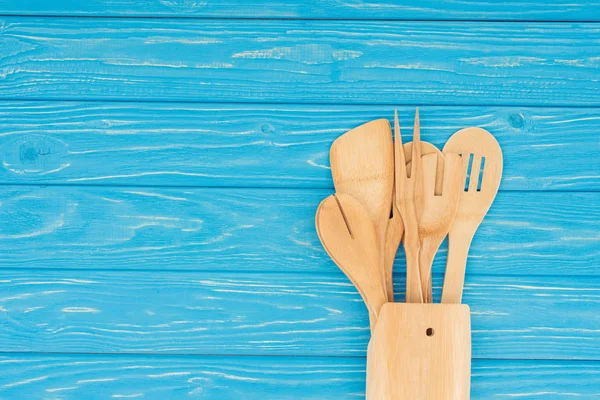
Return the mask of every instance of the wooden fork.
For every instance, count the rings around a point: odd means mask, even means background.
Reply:
[[[419,114],[417,108],[415,117],[412,153],[412,161],[409,176],[408,174],[398,119],[397,110],[395,114],[395,141],[394,145],[395,155],[395,197],[396,207],[400,212],[404,226],[404,247],[406,256],[407,268],[406,295],[406,302],[417,303],[423,303],[419,265],[419,252],[420,244],[418,226],[420,207],[418,207],[422,200],[421,177],[421,153]]]

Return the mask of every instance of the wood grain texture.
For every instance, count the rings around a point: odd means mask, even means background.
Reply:
[[[368,347],[367,359],[366,400],[470,400],[471,360],[471,330],[469,305],[461,304],[419,304],[407,303],[385,304],[381,309],[377,325],[373,331]]]
[[[379,253],[379,245],[377,241],[377,233],[369,215],[361,203],[348,194],[338,193],[327,198],[321,202],[315,216],[316,231],[324,249],[361,295],[369,312],[370,325],[372,330],[375,328],[380,309],[388,300],[386,296],[385,282],[381,274],[381,257]]]
[[[343,133],[367,121],[383,117],[392,119],[394,107],[376,106],[229,105],[206,104],[30,102],[0,101],[0,183],[28,183],[157,185],[333,188],[329,166],[329,149],[333,141]],[[488,130],[499,140],[506,160],[502,185],[503,190],[600,190],[600,158],[590,148],[600,146],[600,109],[590,108],[472,107],[430,107],[420,107],[422,137],[440,148],[454,132],[468,126],[478,126]],[[401,125],[409,126],[414,117],[414,107],[398,107]]]
[[[393,104],[506,105],[600,105],[600,82],[597,78],[600,29],[596,24],[436,22],[279,21],[271,20],[250,24],[241,20],[172,21],[159,19],[29,18],[6,17],[1,20],[2,30],[0,69],[0,99],[74,99],[169,100],[237,102]]]
[[[265,355],[365,356],[370,335],[367,311],[359,294],[341,271],[331,264],[331,273],[259,273],[136,271],[77,271],[61,270],[39,271],[4,271],[0,284],[0,352],[58,352]],[[472,309],[473,358],[520,359],[571,359],[598,360],[600,356],[600,316],[597,311],[600,283],[599,277],[533,276],[471,276],[467,277],[463,301]],[[442,276],[434,275],[434,289],[439,288]],[[397,280],[396,292],[403,293],[402,281]]]
[[[158,400],[192,398],[197,397],[208,400],[238,398],[249,400],[279,399],[284,400],[330,400],[365,399],[365,358],[217,357],[128,356],[78,355],[1,355],[0,360],[0,397],[10,399],[58,399],[62,400],[132,398],[154,399]],[[595,379],[600,372],[600,364],[596,362],[473,360],[471,400],[487,400],[491,398],[517,398],[527,400],[549,399],[556,400],[577,398],[600,399]]]
[[[411,0],[400,2],[389,0],[351,0],[347,1],[331,0],[273,0],[257,2],[248,0],[202,1],[178,0],[97,0],[81,2],[74,2],[70,0],[27,0],[25,1],[7,1],[0,5],[0,13],[11,15],[58,15],[131,16],[219,18],[320,18],[347,19],[393,19],[408,20],[417,19],[440,20],[480,20],[595,21],[600,20],[599,3],[595,1],[572,1],[558,0],[519,2],[515,1],[497,2],[458,2],[450,0],[429,0],[423,1]]]
[[[320,202],[333,192],[326,190],[143,188],[3,186],[0,191],[0,266],[20,269],[147,270],[166,271],[173,270],[259,272],[294,272],[315,273],[330,272],[336,268],[323,249],[316,234],[314,216]],[[526,192],[501,192],[475,235],[469,255],[467,274],[492,275],[563,275],[600,276],[598,265],[600,202],[598,193]],[[447,247],[444,243],[434,262],[434,273],[444,273]],[[397,254],[395,281],[404,281],[404,252]]]
[[[442,303],[460,304],[464,282],[469,250],[473,238],[495,199],[501,182],[503,166],[503,156],[501,147],[492,134],[481,128],[473,127],[461,130],[454,134],[444,145],[443,152],[445,156],[461,154],[463,177],[462,189],[458,194],[458,205],[456,214],[448,232],[448,240],[449,246],[442,299]],[[469,168],[469,159],[472,165]]]

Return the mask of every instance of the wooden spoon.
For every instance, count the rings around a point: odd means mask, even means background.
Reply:
[[[399,211],[395,203],[395,194],[394,192],[392,204],[392,213],[388,222],[385,245],[384,257],[385,279],[388,302],[394,301],[393,281],[392,277],[395,257],[404,232],[404,225]],[[434,153],[438,155],[438,170],[437,175],[439,178],[436,184],[436,193],[441,193],[443,165],[443,156],[441,151],[431,143],[421,141],[421,151],[423,155]],[[412,152],[412,142],[404,144],[405,161],[407,164],[407,169],[411,168]]]
[[[452,135],[443,148],[443,154],[456,153],[461,155],[464,160],[464,171],[468,170],[469,160],[472,159],[472,165],[469,176],[468,187],[464,186],[464,190],[460,194],[457,214],[450,230],[448,256],[442,298],[442,303],[453,303],[457,304],[461,302],[468,253],[472,239],[477,229],[490,207],[497,193],[502,175],[503,163],[502,151],[496,139],[490,133],[483,129],[474,127],[461,130]]]
[[[390,125],[388,119],[379,119],[364,124],[345,133],[334,141],[330,150],[330,161],[334,185],[337,193],[344,193],[353,197],[361,203],[374,224],[380,248],[380,270],[381,280],[385,280],[385,269],[383,263],[387,227],[390,214],[394,181],[394,151]]]
[[[419,236],[421,244],[419,264],[422,290],[424,295],[424,303],[432,303],[431,269],[434,257],[441,244],[448,233],[456,215],[460,193],[464,188],[463,161],[458,154],[446,153],[443,162],[443,179],[438,169],[439,165],[438,157],[434,154],[422,156],[423,204],[423,209],[419,223]],[[436,184],[442,179],[443,184],[441,193],[436,193]]]
[[[378,240],[374,225],[361,203],[348,195],[341,193],[330,196],[321,202],[316,214],[316,227],[319,238],[325,249],[332,259],[353,283],[361,295],[369,311],[371,330],[375,327],[381,306],[386,303],[386,296],[380,272],[380,257]]]

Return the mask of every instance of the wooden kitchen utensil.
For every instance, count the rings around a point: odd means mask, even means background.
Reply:
[[[459,197],[464,185],[463,161],[458,154],[446,153],[443,162],[443,177],[439,174],[438,167],[439,160],[435,154],[429,154],[422,157],[423,201],[423,209],[419,222],[419,235],[421,243],[419,263],[422,289],[425,303],[432,303],[431,273],[432,263],[439,247],[448,233],[456,215]],[[443,181],[441,194],[436,194],[436,186],[441,177]]]
[[[409,177],[407,173],[407,169],[398,120],[397,112],[395,112],[395,141],[394,145],[395,151],[395,197],[396,207],[400,212],[404,226],[404,246],[406,257],[407,268],[406,291],[406,302],[423,303],[423,296],[421,288],[419,265],[419,247],[418,222],[420,209],[419,205],[422,200],[422,194],[420,173],[421,161],[420,130],[418,108],[415,116],[412,155],[412,161]]]
[[[361,203],[374,224],[379,244],[381,282],[385,282],[384,258],[387,226],[390,214],[394,181],[394,153],[390,125],[388,119],[379,119],[364,124],[345,133],[334,141],[330,150],[330,162],[334,184],[337,193],[344,193],[353,197]]]
[[[392,203],[392,213],[387,227],[384,257],[384,263],[386,284],[387,296],[389,302],[394,301],[393,282],[393,269],[395,257],[404,232],[404,227],[400,212],[396,206],[395,197],[395,192]],[[428,142],[421,141],[421,151],[422,155],[434,153],[438,155],[438,170],[436,174],[439,178],[436,183],[436,194],[441,193],[443,170],[443,156],[440,150],[435,146]],[[407,168],[411,168],[412,152],[412,142],[404,144],[404,150],[405,160],[407,164]]]
[[[392,208],[390,218],[387,225],[386,238],[384,249],[384,271],[386,295],[389,302],[394,302],[393,274],[393,268],[396,254],[404,233],[404,225],[400,213],[395,203],[395,192],[392,199]]]
[[[380,257],[378,240],[374,225],[369,215],[360,202],[348,195],[341,193],[330,196],[321,202],[316,214],[316,227],[319,238],[325,249],[333,260],[352,282],[358,290],[369,310],[371,329],[375,327],[380,308],[387,301],[380,271]]]
[[[367,400],[469,400],[470,392],[471,339],[469,306],[459,304],[431,304],[387,303],[381,309],[378,322],[368,346],[367,361]]]
[[[463,155],[465,172],[472,165],[468,174],[468,181],[460,195],[456,217],[449,232],[449,241],[448,256],[441,303],[453,303],[457,304],[461,302],[468,253],[472,239],[477,229],[490,207],[497,193],[502,175],[503,163],[502,151],[496,139],[490,133],[483,129],[474,127],[460,130],[451,136],[443,148],[443,154],[454,153]]]

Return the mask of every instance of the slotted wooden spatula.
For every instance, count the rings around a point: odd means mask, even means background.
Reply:
[[[381,306],[387,302],[383,283],[381,279],[379,246],[376,232],[370,217],[360,203],[349,195],[341,193],[334,196],[330,196],[321,202],[316,214],[316,224],[317,232],[323,246],[332,259],[353,283],[361,295],[369,311],[371,330],[375,327]]]
[[[464,170],[467,171],[468,183],[460,194],[457,213],[449,233],[449,241],[448,256],[441,303],[453,303],[457,304],[461,302],[464,282],[467,258],[472,239],[478,227],[488,211],[497,193],[500,183],[503,167],[503,160],[501,148],[494,136],[484,129],[472,127],[461,130],[452,135],[443,148],[443,153],[456,153],[461,155],[463,159]]]
[[[380,279],[385,280],[385,271],[383,260],[387,226],[390,214],[394,181],[394,151],[389,121],[385,119],[379,119],[364,124],[345,133],[334,141],[330,150],[330,164],[336,193],[344,193],[350,195],[361,203],[374,225],[380,247]]]

